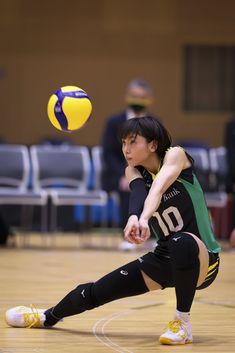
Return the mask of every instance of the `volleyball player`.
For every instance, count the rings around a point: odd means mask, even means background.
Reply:
[[[203,193],[198,181],[193,171],[193,159],[180,147],[171,147],[171,139],[166,129],[153,117],[132,118],[125,122],[120,133],[123,152],[128,164],[126,175],[129,181],[131,190],[128,221],[124,231],[124,238],[132,243],[139,244],[147,240],[152,232],[156,236],[157,240],[155,249],[136,260],[118,268],[95,282],[81,284],[69,293],[55,306],[47,310],[30,308],[21,306],[10,309],[4,314],[8,324],[15,327],[51,327],[63,318],[90,310],[117,299],[143,294],[151,290],[164,289],[170,287],[175,287],[176,303],[176,310],[173,317],[160,337],[160,343],[173,345],[189,343],[193,341],[190,319],[190,311],[196,290],[205,288],[213,282],[218,272],[220,247],[215,240],[212,230]]]

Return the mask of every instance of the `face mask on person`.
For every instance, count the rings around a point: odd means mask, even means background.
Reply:
[[[128,107],[132,110],[137,113],[144,111],[146,108],[146,106],[145,105],[137,104],[133,103],[133,104],[131,103],[127,105],[129,106]]]
[[[132,110],[137,113],[144,111],[149,106],[151,102],[150,99],[142,98],[135,98],[127,97],[126,100],[128,107]]]

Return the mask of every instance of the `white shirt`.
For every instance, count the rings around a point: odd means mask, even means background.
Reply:
[[[140,114],[137,113],[132,110],[133,109],[127,108],[126,113],[127,120],[129,120],[129,119],[141,116],[142,118],[142,116],[146,116],[146,112],[144,111]]]

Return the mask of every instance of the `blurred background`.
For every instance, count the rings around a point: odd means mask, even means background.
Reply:
[[[0,105],[1,127],[0,137],[7,143],[34,144],[47,137],[65,138],[79,144],[93,145],[99,144],[105,119],[112,113],[121,109],[124,105],[124,94],[128,80],[137,76],[149,81],[153,85],[155,100],[151,111],[159,115],[176,140],[186,139],[197,139],[204,140],[211,146],[220,146],[223,142],[223,124],[230,118],[235,106],[235,2],[231,0],[144,0],[93,0],[89,1],[73,0],[61,1],[0,0],[0,40],[1,44],[0,67]],[[77,85],[87,91],[93,101],[93,110],[92,117],[83,129],[72,134],[65,134],[55,130],[48,120],[46,112],[47,101],[53,92],[63,85]]]
[[[185,142],[205,147],[207,155],[209,149],[223,147],[225,126],[233,116],[235,109],[235,2],[231,0],[119,0],[93,0],[89,1],[73,0],[61,1],[0,0],[0,119],[1,123],[0,142],[7,144],[35,145],[47,140],[65,140],[74,145],[85,145],[91,152],[92,147],[101,144],[102,136],[107,117],[114,113],[125,109],[124,96],[128,82],[135,77],[149,81],[153,88],[154,100],[151,110],[153,114],[159,116],[171,133],[175,143]],[[60,132],[52,126],[47,116],[47,102],[52,93],[66,84],[82,87],[90,96],[93,106],[92,116],[82,129],[72,133]],[[208,161],[208,166],[203,166],[206,177],[203,187],[205,191],[222,191],[223,200],[211,200],[209,195],[207,199],[216,227],[216,235],[228,238],[235,221],[235,215],[232,216],[231,205],[233,197],[228,199],[224,178],[229,169],[218,166],[213,170]],[[74,223],[79,222],[85,218],[80,208],[71,206],[67,212],[62,208],[64,229],[74,228]],[[15,214],[11,211],[4,211],[8,217]],[[11,217],[9,223],[15,225],[15,219]],[[100,221],[101,216],[97,215],[99,221],[93,220],[93,224]],[[222,170],[222,186],[219,184]],[[223,159],[226,152],[223,148],[222,153]],[[1,205],[6,206],[2,198]],[[222,219],[227,224],[221,225]],[[232,186],[228,192],[233,192]],[[212,213],[216,208],[216,215]]]
[[[16,305],[34,303],[44,307],[52,306],[67,289],[75,287],[75,283],[90,281],[152,249],[154,245],[151,239],[141,247],[128,248],[123,246],[123,229],[120,220],[120,200],[115,193],[106,194],[99,181],[102,165],[92,159],[93,147],[100,147],[106,122],[109,116],[126,108],[124,96],[129,81],[137,77],[147,81],[153,86],[154,100],[150,111],[160,118],[172,135],[174,143],[186,142],[194,159],[203,188],[215,236],[223,248],[219,282],[205,293],[198,296],[195,308],[196,345],[192,347],[192,352],[234,352],[234,296],[235,212],[235,83],[235,0],[0,0],[0,255],[0,277],[1,289],[0,312],[2,318],[6,309]],[[46,330],[41,333],[7,328],[0,320],[0,345],[4,352],[57,352],[59,347],[60,352],[91,352],[105,352],[110,350],[144,352],[157,352],[156,335],[169,313],[166,304],[170,309],[174,306],[173,292],[162,292],[157,302],[155,297],[121,302],[87,314],[83,322],[75,318],[53,333]],[[70,134],[54,129],[47,116],[47,103],[53,92],[66,85],[80,86],[92,98],[93,114],[83,128]],[[65,199],[60,200],[58,195],[62,189],[61,179],[55,178],[55,190],[48,191],[39,179],[37,152],[41,155],[43,141],[64,141],[66,146],[47,146],[45,178],[53,171],[60,172],[63,181],[69,174],[81,176],[81,155],[71,159],[72,153],[80,146],[86,146],[89,155],[86,161],[84,198],[76,198],[76,192],[71,189]],[[231,150],[225,148],[225,128],[227,128]],[[230,165],[234,168],[228,188],[227,178],[231,170]],[[93,191],[101,197],[87,198]],[[207,310],[208,315],[203,319],[201,313]],[[158,307],[158,315],[154,315],[154,306]],[[50,164],[52,152],[57,154]],[[96,158],[101,156],[96,148]],[[226,125],[233,118],[232,126]],[[135,250],[129,254],[122,251]],[[7,180],[12,186],[8,189]]]

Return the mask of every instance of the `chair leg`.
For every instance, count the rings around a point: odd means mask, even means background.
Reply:
[[[56,232],[57,228],[57,206],[52,203],[51,204],[51,208],[50,223],[50,231],[52,232]]]
[[[22,205],[21,207],[21,211],[20,222],[22,227],[28,230],[31,229],[32,229],[32,225],[33,211],[33,205]]]
[[[45,205],[41,205],[41,238],[43,244],[44,242],[46,246],[46,241],[45,234],[48,230],[48,206],[46,203]]]
[[[26,233],[27,231],[32,230],[33,226],[33,219],[34,209],[34,205],[22,205],[21,207],[21,211],[20,222],[23,229],[24,234],[23,235],[23,245],[24,247],[27,246],[28,242],[28,238],[26,242],[26,238],[27,236]]]
[[[51,245],[55,245],[55,233],[57,229],[57,206],[55,205],[51,202],[50,213],[50,226],[51,240]]]
[[[101,208],[101,215],[102,213],[101,220],[101,226],[105,228],[107,227],[108,223],[108,210],[107,205],[103,205],[105,206],[100,206]]]
[[[47,225],[48,219],[48,212],[47,205],[42,205],[41,208],[41,231],[42,233],[47,232],[48,228],[48,223]]]

